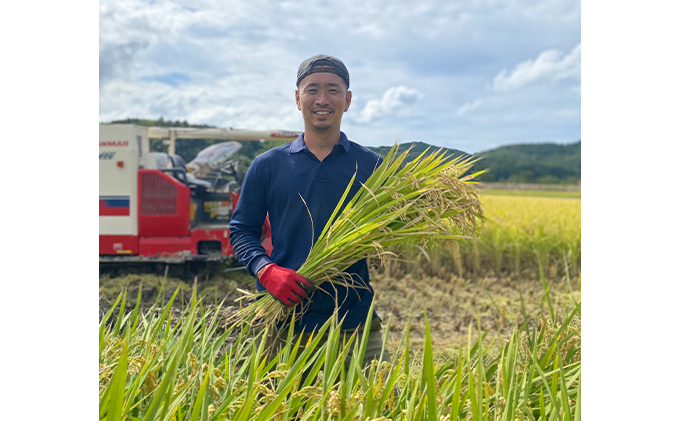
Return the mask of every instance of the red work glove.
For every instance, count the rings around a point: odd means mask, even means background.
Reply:
[[[285,305],[291,306],[301,302],[303,298],[307,297],[309,293],[313,292],[315,288],[307,279],[298,274],[294,270],[279,266],[275,264],[267,265],[259,278],[259,282],[278,300]]]

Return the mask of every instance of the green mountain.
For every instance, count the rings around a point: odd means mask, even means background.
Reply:
[[[173,122],[172,120],[165,120],[161,117],[156,120],[129,118],[122,120],[115,120],[106,124],[134,124],[144,126],[169,127],[180,127],[203,128],[213,128],[216,126],[190,124],[185,120],[183,121],[177,120]]]
[[[522,144],[499,147],[491,150],[474,154],[472,158],[479,161],[473,166],[472,171],[486,170],[486,172],[477,177],[477,181],[496,182],[570,184],[575,184],[581,177],[581,141],[565,145],[548,143],[542,144]],[[400,151],[406,147],[413,147],[407,157],[407,161],[411,160],[430,147],[430,153],[439,149],[422,142],[400,144]],[[368,148],[385,157],[390,148],[385,146]],[[444,148],[452,156],[469,155],[461,150]]]
[[[522,144],[506,146],[475,154],[475,158],[481,158],[479,162],[475,165],[476,169],[487,169],[487,172],[478,177],[478,181],[499,182],[574,184],[581,178],[581,140],[571,144],[556,144],[552,143],[538,144]]]
[[[399,151],[401,152],[411,148],[405,161],[407,162],[411,161],[427,150],[428,154],[439,150],[439,147],[433,146],[423,142],[412,142],[410,143],[405,143],[399,144]],[[391,148],[390,146],[382,146],[376,147],[368,146],[367,148],[379,154],[380,156],[385,157]],[[447,155],[456,157],[461,155],[470,156],[466,153],[456,149],[442,148]]]

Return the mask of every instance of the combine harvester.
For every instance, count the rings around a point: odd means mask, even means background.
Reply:
[[[229,221],[238,201],[241,182],[237,174],[239,158],[231,159],[242,146],[237,141],[294,140],[300,133],[284,131],[262,131],[218,128],[198,129],[193,128],[147,127],[130,124],[100,124],[99,133],[99,251],[100,273],[116,273],[117,269],[136,267],[152,267],[155,271],[171,263],[195,272],[197,268],[206,267],[206,262],[224,262],[233,266],[237,263],[229,239]],[[214,144],[203,150],[188,165],[175,151],[175,139],[213,139],[230,141]],[[149,138],[161,138],[168,147],[168,153],[149,152]],[[272,246],[268,218],[262,230],[262,244],[269,254]]]

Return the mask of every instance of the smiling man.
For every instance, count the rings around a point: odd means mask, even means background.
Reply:
[[[360,338],[374,294],[370,284],[367,264],[364,258],[345,271],[351,275],[354,287],[343,287],[326,282],[317,289],[306,279],[295,272],[304,262],[312,246],[330,217],[355,172],[356,178],[345,202],[349,201],[382,160],[377,154],[350,140],[340,129],[342,116],[349,108],[352,96],[349,90],[349,74],[344,64],[337,58],[326,55],[318,55],[305,60],[299,67],[297,77],[296,103],[303,116],[305,130],[295,141],[267,151],[254,160],[245,177],[239,201],[232,218],[230,240],[236,254],[251,274],[257,277],[257,291],[266,290],[282,303],[291,306],[305,301],[304,312],[293,326],[297,336],[303,331],[305,335],[316,330],[330,318],[337,306],[340,318],[345,318],[342,328],[348,332],[358,329]],[[380,356],[382,349],[379,318],[374,311],[365,360],[366,364]],[[273,249],[270,257],[260,244],[261,228],[268,213],[271,225]],[[274,347],[280,346],[284,340],[274,338]],[[281,332],[287,331],[288,326],[282,326]]]

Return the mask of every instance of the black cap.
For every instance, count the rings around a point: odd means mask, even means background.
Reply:
[[[334,57],[327,55],[316,55],[302,62],[298,70],[297,80],[296,84],[298,87],[301,80],[310,74],[315,73],[333,73],[339,75],[346,83],[348,89],[349,87],[349,74],[345,66],[342,61]]]

